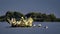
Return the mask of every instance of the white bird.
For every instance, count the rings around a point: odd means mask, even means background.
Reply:
[[[37,26],[35,24],[32,26]]]
[[[47,29],[49,27],[47,26],[43,27]]]
[[[38,27],[41,27],[43,25],[39,24],[38,23]]]

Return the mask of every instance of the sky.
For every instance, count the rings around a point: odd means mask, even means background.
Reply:
[[[52,13],[58,18],[60,18],[60,0],[0,0],[0,17],[2,15],[6,15],[4,14],[8,11],[15,11],[20,12],[24,14],[26,14],[30,12],[39,12],[48,14],[52,14]]]

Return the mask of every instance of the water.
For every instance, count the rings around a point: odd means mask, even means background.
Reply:
[[[26,28],[22,27],[13,27],[15,28],[11,27],[10,26],[7,22],[0,22],[0,34],[60,34],[60,22],[34,22],[33,24],[39,25],[37,24],[41,23],[42,25],[42,27],[36,27],[38,26],[34,27],[27,27],[29,28],[25,27]],[[45,29],[44,26],[48,26],[48,29]]]

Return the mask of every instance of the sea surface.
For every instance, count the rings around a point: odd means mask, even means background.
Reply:
[[[37,25],[34,27],[11,27],[9,26],[11,25],[6,22],[0,22],[0,34],[60,34],[60,22],[34,22],[33,24]],[[38,27],[38,23],[39,24],[43,25],[40,27]],[[43,27],[48,26],[48,28],[47,29]]]

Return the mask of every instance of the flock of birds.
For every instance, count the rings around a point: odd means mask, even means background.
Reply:
[[[41,27],[43,26],[40,24],[36,25],[35,23],[33,26],[34,27],[39,26],[37,27]],[[43,28],[49,29],[48,28],[48,26],[44,26]]]

